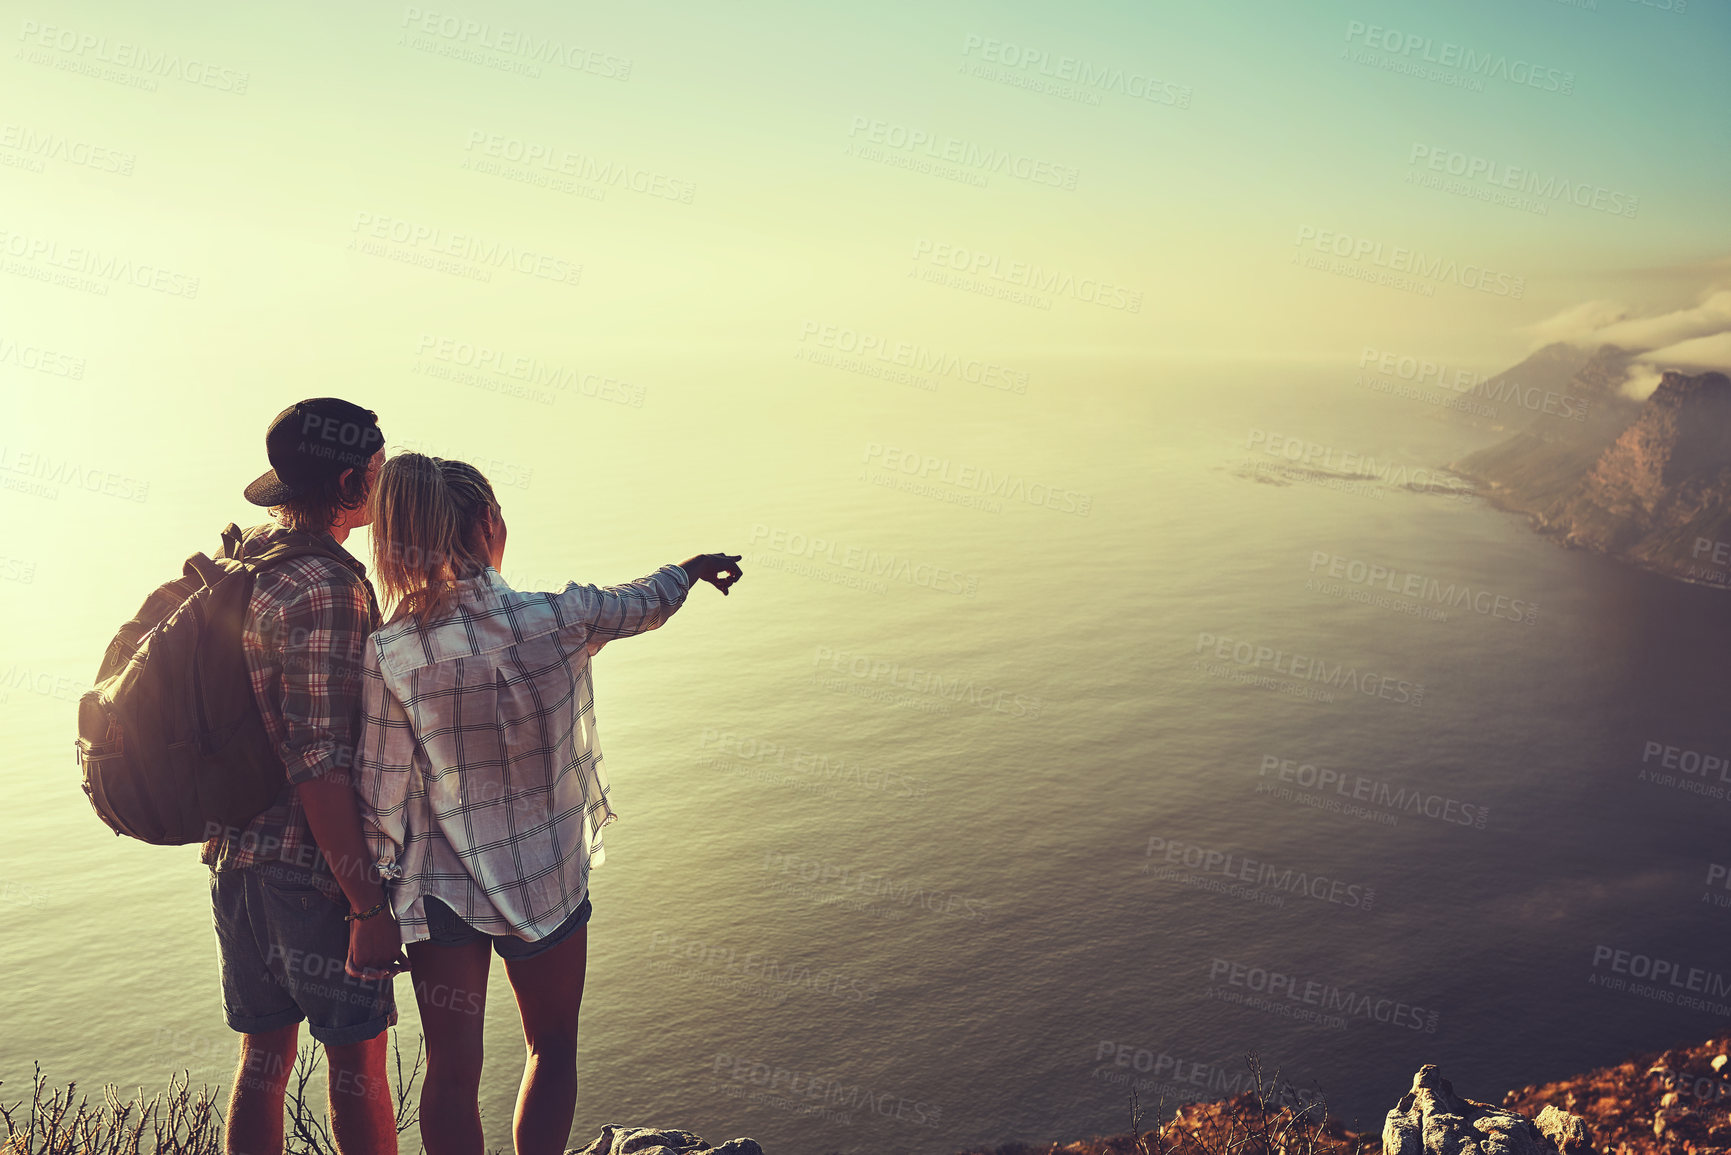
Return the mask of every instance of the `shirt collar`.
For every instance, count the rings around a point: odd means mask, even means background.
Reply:
[[[264,544],[295,537],[316,540],[333,553],[335,559],[347,565],[363,578],[367,577],[367,568],[360,560],[352,555],[328,530],[315,534],[288,530],[279,523],[273,521],[244,530],[243,539],[245,546],[243,553],[255,553],[262,549]]]

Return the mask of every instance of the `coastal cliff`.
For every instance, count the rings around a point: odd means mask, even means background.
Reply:
[[[1313,1106],[1293,1108],[1290,1094],[1249,1092],[1218,1102],[1185,1105],[1165,1120],[1148,1120],[1147,1130],[1039,1146],[1016,1144],[962,1152],[957,1155],[1413,1155],[1724,1155],[1731,1150],[1731,1035],[1644,1054],[1618,1064],[1560,1080],[1510,1089],[1497,1105],[1460,1097],[1436,1066],[1425,1065],[1414,1075],[1411,1088],[1388,1112],[1381,1135],[1351,1132]]]
[[[1564,421],[1550,415],[1537,416],[1519,433],[1448,466],[1451,470],[1480,484],[1482,494],[1499,507],[1526,514],[1536,529],[1569,547],[1590,549],[1681,580],[1731,588],[1731,379],[1714,371],[1693,376],[1667,371],[1647,401],[1635,402],[1617,391],[1631,357],[1625,351],[1605,345],[1573,372],[1566,389],[1587,402],[1585,419]],[[1522,376],[1525,363],[1508,372]],[[1554,367],[1555,357],[1544,359],[1546,368]]]

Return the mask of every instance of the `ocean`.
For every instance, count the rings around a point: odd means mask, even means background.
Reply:
[[[1731,1027],[1726,829],[1731,797],[1725,694],[1731,598],[1556,545],[1433,471],[1506,434],[1447,421],[1440,407],[1367,387],[1354,366],[1057,360],[1031,364],[1026,392],[949,378],[932,390],[784,354],[706,377],[754,384],[653,389],[642,407],[564,395],[557,427],[534,399],[492,396],[480,421],[428,399],[475,400],[461,385],[403,378],[372,390],[391,443],[474,458],[497,477],[511,534],[504,575],[522,588],[626,581],[699,551],[743,552],[744,579],[726,599],[704,585],[660,632],[612,644],[596,660],[597,719],[619,815],[595,874],[574,1145],[609,1123],[685,1127],[713,1141],[750,1134],[771,1153],[943,1152],[1020,1140],[1036,1144],[1128,1129],[1132,1088],[1146,1105],[1220,1097],[1244,1086],[1246,1056],[1327,1098],[1331,1114],[1373,1131],[1426,1062],[1476,1100]],[[99,493],[6,494],[16,566],[2,582],[6,815],[0,847],[0,1099],[19,1098],[37,1061],[50,1083],[160,1090],[174,1072],[226,1085],[236,1044],[222,1022],[207,885],[195,848],[151,848],[109,835],[82,798],[72,757],[73,707],[113,630],[149,588],[246,511],[237,492],[262,467],[240,448],[219,461],[162,464],[136,509]],[[490,1144],[506,1148],[523,1048],[506,980],[494,963],[483,1105]],[[409,982],[399,980],[400,1036],[412,1055],[416,1022]]]

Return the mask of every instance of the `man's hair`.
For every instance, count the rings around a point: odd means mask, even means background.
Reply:
[[[385,461],[372,496],[374,565],[386,603],[397,603],[390,620],[409,613],[425,624],[444,615],[453,607],[454,582],[480,574],[490,565],[480,530],[489,510],[496,516],[500,506],[485,475],[468,463],[405,452]]]
[[[271,508],[270,512],[284,528],[294,531],[318,534],[328,531],[341,513],[361,508],[368,500],[367,483],[367,467],[347,471],[346,479],[341,481],[334,476],[321,479],[305,493]]]

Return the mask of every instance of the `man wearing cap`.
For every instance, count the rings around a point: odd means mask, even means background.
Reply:
[[[200,857],[209,867],[226,1020],[243,1038],[225,1127],[229,1155],[282,1155],[285,1089],[295,1062],[300,1021],[326,1050],[332,1135],[343,1155],[397,1152],[395,1112],[386,1078],[386,1029],[397,1021],[391,979],[404,966],[398,929],[380,883],[370,870],[350,774],[359,726],[363,648],[380,615],[364,566],[341,546],[351,530],[369,523],[368,497],[385,452],[375,413],[341,400],[317,397],[279,413],[266,434],[266,453],[272,468],[245,489],[247,501],[270,508],[275,520],[244,531],[242,557],[277,539],[316,543],[331,556],[298,556],[257,573],[242,639],[252,685],[267,731],[283,757],[287,779],[275,802],[243,828],[232,828],[205,843]]]

